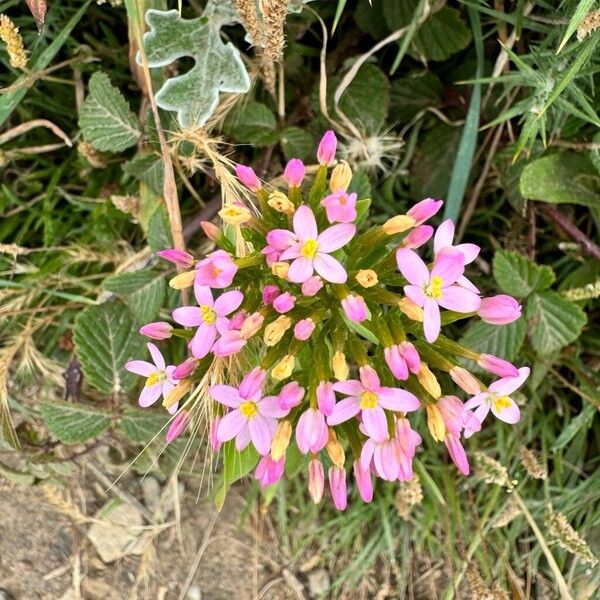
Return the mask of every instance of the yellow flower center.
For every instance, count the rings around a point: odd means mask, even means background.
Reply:
[[[341,196],[340,194],[339,201],[338,199],[340,205],[342,206],[346,205],[348,199],[346,194],[342,194]]]
[[[364,391],[366,392],[361,393],[360,408],[364,410],[365,409],[375,409],[378,405],[378,398],[377,394],[369,391]]]
[[[437,300],[442,297],[442,293],[443,279],[439,276],[434,276],[424,290],[426,295],[433,298]]]
[[[314,258],[318,248],[318,244],[316,240],[308,239],[303,245],[300,251],[301,255],[306,258],[310,259]]]
[[[502,397],[498,397],[493,400],[495,409],[498,413],[499,412],[504,409],[509,408],[510,408],[511,404],[510,400],[508,396],[500,396]]]
[[[241,403],[239,409],[241,413],[245,418],[250,419],[257,414],[257,408],[255,403],[251,401],[246,401]]]
[[[200,308],[203,321],[208,325],[212,325],[217,317],[216,313],[210,306],[206,305],[201,305]]]
[[[165,379],[165,373],[162,371],[156,371],[147,378],[145,386],[150,387],[156,384]]]

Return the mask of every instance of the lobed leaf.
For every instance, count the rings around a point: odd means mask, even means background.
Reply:
[[[538,265],[526,257],[514,251],[497,251],[494,256],[493,264],[494,276],[501,290],[518,298],[523,298],[535,291],[547,289],[554,282],[555,276],[553,270],[548,266],[542,266]]]

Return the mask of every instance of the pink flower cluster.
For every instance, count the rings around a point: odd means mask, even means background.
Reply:
[[[216,452],[226,443],[241,451],[250,446],[256,458],[255,477],[263,487],[275,484],[285,474],[287,450],[293,443],[306,458],[307,490],[316,503],[324,496],[326,470],[331,500],[340,511],[346,507],[348,492],[347,471],[351,464],[356,489],[365,503],[372,500],[376,480],[405,481],[413,478],[413,459],[425,440],[414,428],[413,413],[424,411],[432,442],[443,442],[459,471],[467,476],[470,467],[463,441],[479,431],[489,412],[510,425],[520,421],[520,407],[511,396],[530,375],[527,367],[518,368],[502,358],[477,352],[440,335],[443,323],[476,316],[493,325],[505,325],[521,317],[521,305],[507,295],[484,297],[464,272],[481,250],[474,244],[454,242],[454,223],[446,219],[436,228],[426,223],[438,213],[444,202],[427,198],[386,223],[358,231],[367,205],[351,188],[351,168],[343,162],[334,167],[337,141],[333,131],[326,132],[317,149],[317,173],[311,183],[302,160],[289,160],[283,175],[288,193],[267,189],[249,166],[237,165],[236,173],[242,185],[255,195],[261,213],[253,213],[238,201],[219,214],[233,227],[243,228],[249,251],[237,257],[233,241],[217,225],[205,223],[203,229],[218,248],[200,260],[179,249],[166,249],[157,254],[183,270],[170,281],[176,289],[193,288],[195,302],[172,311],[173,324],[164,321],[147,324],[139,332],[159,343],[176,338],[185,340],[188,356],[178,365],[168,365],[155,344],[147,344],[154,362],[131,360],[125,368],[146,378],[138,403],[148,407],[162,397],[164,406],[174,415],[167,434],[168,442],[182,434],[192,421],[206,414],[206,390],[211,403],[210,443]],[[486,385],[465,367],[465,360],[500,378]],[[223,374],[236,373],[242,363],[252,366],[236,385],[222,380]],[[458,388],[443,394],[439,376],[445,372]],[[433,238],[430,255],[426,245]]]

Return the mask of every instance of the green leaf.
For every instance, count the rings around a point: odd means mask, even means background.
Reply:
[[[137,156],[123,165],[123,171],[139,180],[145,184],[158,196],[163,196],[164,176],[163,158],[156,154],[146,154]]]
[[[70,444],[86,442],[97,438],[109,428],[111,423],[111,415],[96,408],[87,405],[63,402],[55,402],[53,403],[42,403],[39,408],[42,417],[51,433],[61,442]]]
[[[493,267],[495,279],[502,291],[519,298],[523,298],[535,291],[547,289],[554,282],[555,276],[553,270],[548,266],[542,266],[538,265],[526,257],[514,251],[497,251],[494,256]]]
[[[527,315],[531,330],[531,341],[534,348],[541,355],[549,354],[558,350],[577,339],[587,321],[586,313],[576,304],[567,300],[555,292],[548,291],[535,294],[528,300]]]
[[[239,109],[231,111],[227,116],[223,124],[223,130],[237,141],[241,143],[247,143],[257,146],[265,146],[276,142],[278,138],[276,118],[270,109],[264,104],[258,102],[250,101],[241,105]]]
[[[600,176],[589,157],[575,152],[554,154],[536,159],[527,165],[523,170],[520,180],[520,191],[524,198],[535,200],[540,200],[551,203],[569,203],[585,205],[591,207],[600,205]]]
[[[164,412],[160,413],[148,409],[142,410],[131,407],[127,407],[124,412],[123,416],[117,427],[120,433],[129,440],[135,443],[146,444],[150,442],[163,431],[168,422],[168,417]]]
[[[315,155],[316,149],[316,142],[312,135],[306,131],[298,127],[287,127],[282,133],[280,137],[281,146],[286,159],[299,158],[306,161],[310,160]]]
[[[92,75],[89,84],[89,93],[80,109],[79,116],[79,125],[85,139],[91,143],[95,148],[101,151],[120,152],[136,144],[141,135],[139,123],[136,117],[131,111],[127,102],[118,89],[112,85],[108,76],[101,72],[97,72]]]
[[[153,320],[157,315],[165,301],[166,286],[164,273],[151,270],[140,270],[132,272],[121,273],[110,276],[104,280],[104,288],[120,296],[130,309],[139,324],[145,324]]]
[[[114,394],[131,389],[135,383],[135,376],[125,370],[125,363],[135,357],[141,350],[143,340],[136,330],[128,309],[120,303],[107,303],[99,306],[92,306],[85,309],[76,319],[74,332],[75,350],[85,376],[88,382],[101,392],[108,394]]]
[[[407,123],[421,111],[429,107],[438,107],[441,103],[443,95],[443,87],[438,77],[430,72],[408,74],[409,76],[396,79],[392,82],[390,98],[390,118],[401,123]]]
[[[596,0],[580,0],[577,7],[572,15],[567,28],[563,37],[557,50],[557,54],[562,50],[570,38],[577,29],[583,19],[596,3]]]
[[[477,321],[470,326],[461,340],[461,344],[467,346],[477,352],[490,354],[504,358],[510,361],[514,360],[517,356],[525,338],[527,328],[525,319],[521,318],[509,324],[499,326],[489,324],[482,321]]]
[[[552,445],[551,450],[555,452],[562,449],[583,429],[585,433],[591,426],[594,416],[598,412],[597,408],[590,404],[586,404],[578,415],[571,419]]]
[[[173,243],[168,215],[165,205],[160,205],[153,213],[149,220],[148,225],[147,239],[151,250],[155,252],[161,250],[173,247]]]
[[[358,201],[369,199],[370,203],[371,193],[371,184],[368,175],[362,171],[354,171],[351,181],[348,187],[348,193],[356,193]],[[358,205],[357,207],[357,213],[359,210]]]
[[[236,16],[218,14],[218,6],[209,2],[202,17],[194,19],[182,19],[177,10],[164,11],[148,10],[145,17],[150,29],[143,37],[149,67],[164,67],[183,57],[192,57],[196,63],[187,73],[168,79],[155,96],[158,105],[167,110],[176,111],[179,124],[184,128],[194,128],[202,126],[213,113],[218,104],[220,92],[245,93],[250,89],[250,80],[239,52],[231,43],[224,44],[221,39],[220,28]]]
[[[240,479],[251,471],[256,465],[259,459],[259,455],[251,443],[241,452],[236,450],[235,445],[235,440],[231,440],[223,445],[223,480],[216,493],[215,502],[218,509],[222,508],[229,488],[232,484]]]

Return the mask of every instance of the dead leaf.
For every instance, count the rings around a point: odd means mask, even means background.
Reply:
[[[39,32],[42,29],[45,19],[47,8],[47,0],[25,0],[36,22]]]

